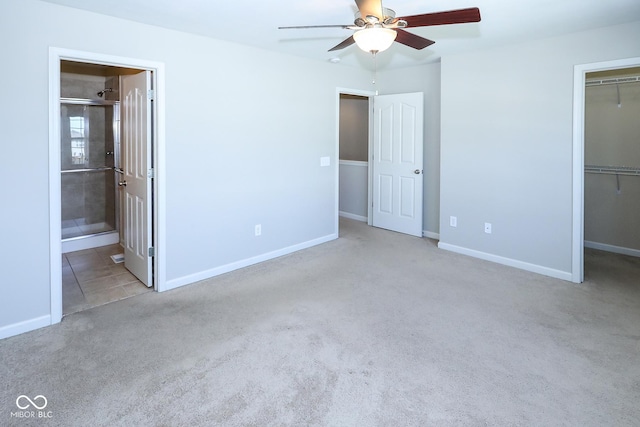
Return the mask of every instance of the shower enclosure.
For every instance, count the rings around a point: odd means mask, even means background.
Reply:
[[[119,204],[116,192],[116,184],[120,148],[119,143],[119,101],[61,98],[60,102],[61,122],[61,160],[62,234],[62,242],[112,233],[116,242],[119,226]]]

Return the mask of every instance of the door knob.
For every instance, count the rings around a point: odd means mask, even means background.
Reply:
[[[118,182],[118,186],[126,186],[127,184],[126,180],[124,181],[120,181]]]
[[[414,169],[414,174],[419,174],[422,172],[418,169],[416,169],[415,171]]]

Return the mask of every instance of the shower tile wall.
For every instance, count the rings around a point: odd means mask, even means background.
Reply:
[[[80,74],[67,73],[61,72],[61,79],[60,96],[64,98],[99,99],[102,99],[96,95],[98,91],[105,89],[106,77],[100,76],[95,76]]]

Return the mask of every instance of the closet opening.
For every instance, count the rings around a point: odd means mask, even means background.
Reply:
[[[640,123],[640,67],[634,67],[586,73],[584,144],[585,155],[584,178],[584,246],[588,248],[636,257],[640,257],[640,186]]]
[[[640,273],[640,193],[640,120],[640,66],[587,73],[585,77],[584,147],[584,275],[590,279],[604,279],[615,275],[621,283],[633,283]]]
[[[572,281],[578,283],[586,279],[594,283],[636,286],[640,268],[640,220],[631,212],[637,212],[640,193],[640,147],[637,137],[640,132],[637,119],[639,112],[638,94],[640,89],[640,57],[580,65],[574,66],[573,175],[573,232],[572,255]]]

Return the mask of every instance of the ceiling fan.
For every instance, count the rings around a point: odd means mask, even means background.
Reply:
[[[375,54],[388,48],[395,41],[415,49],[422,49],[436,42],[403,30],[407,28],[453,24],[479,22],[481,18],[479,8],[470,8],[400,17],[396,17],[395,11],[382,6],[382,0],[354,0],[358,8],[353,25],[323,25],[301,26],[289,26],[277,27],[281,29],[334,28],[340,28],[354,30],[354,34],[329,50],[334,51],[342,49],[355,43],[363,50]]]

